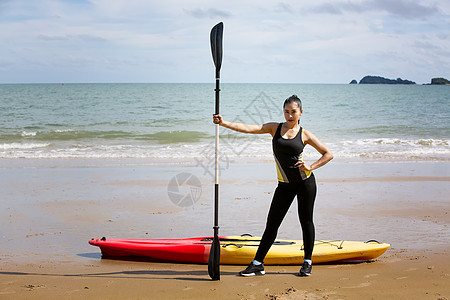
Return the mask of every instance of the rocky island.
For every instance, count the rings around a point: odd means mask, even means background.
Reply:
[[[404,80],[400,78],[398,78],[395,80],[382,77],[378,76],[366,76],[360,80],[359,84],[416,84],[415,82],[408,80]]]
[[[408,80],[404,80],[400,78],[395,79],[397,80],[385,78],[380,76],[366,76],[360,80],[359,84],[403,84],[412,85],[416,84],[415,82]],[[431,83],[426,85],[450,85],[450,81],[444,78],[431,78]],[[348,84],[358,84],[358,82],[354,79]]]
[[[450,81],[444,78],[433,78],[431,81],[431,85],[450,85]]]

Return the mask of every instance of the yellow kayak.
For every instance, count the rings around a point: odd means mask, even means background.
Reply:
[[[373,241],[366,242],[350,241],[344,241],[316,240],[314,248],[312,258],[313,263],[319,263],[343,261],[363,261],[375,259],[384,253],[390,246],[390,244]],[[261,237],[253,237],[227,236],[232,242],[221,241],[221,246],[220,264],[247,264],[251,262],[255,256]],[[264,260],[264,265],[301,265],[304,257],[303,244],[303,240],[276,240],[270,249]]]

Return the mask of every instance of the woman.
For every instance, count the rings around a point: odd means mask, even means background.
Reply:
[[[229,129],[243,133],[260,134],[268,133],[272,135],[272,144],[279,182],[274,194],[267,219],[266,227],[254,259],[245,270],[240,272],[241,276],[265,275],[263,262],[266,255],[276,238],[279,227],[295,197],[297,195],[299,217],[303,234],[304,250],[305,254],[303,263],[298,276],[309,276],[311,272],[311,258],[313,250],[315,237],[315,230],[313,220],[313,209],[316,193],[316,185],[314,175],[312,171],[328,163],[333,157],[332,152],[310,132],[304,129],[299,125],[301,116],[303,112],[301,100],[295,94],[284,101],[283,109],[286,123],[267,123],[260,125],[250,125],[225,121],[221,115],[213,115],[213,122]],[[306,164],[302,159],[303,147],[310,144],[322,155],[319,160],[310,165]]]

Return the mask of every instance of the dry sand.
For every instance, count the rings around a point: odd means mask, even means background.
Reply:
[[[450,222],[450,162],[335,162],[316,172],[319,189],[315,213],[317,239],[378,240],[393,245],[384,255],[372,262],[353,264],[336,264],[314,265],[312,276],[308,278],[297,278],[298,266],[266,266],[266,276],[243,278],[235,276],[244,266],[221,266],[221,280],[215,283],[208,278],[207,266],[111,260],[102,260],[98,249],[88,245],[90,237],[173,238],[212,235],[212,179],[195,164],[166,165],[145,161],[16,160],[0,162],[0,242],[0,299],[299,299],[450,299],[450,235],[448,227]],[[229,165],[221,174],[220,235],[234,235],[244,233],[261,234],[272,192],[276,184],[273,163],[259,162],[247,164],[240,163]],[[201,196],[193,206],[182,208],[171,202],[167,193],[169,180],[181,172],[192,173],[201,180]],[[302,239],[294,206],[279,231],[279,238]]]

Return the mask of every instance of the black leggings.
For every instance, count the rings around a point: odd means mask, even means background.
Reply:
[[[313,210],[317,189],[315,179],[313,173],[309,178],[299,183],[285,183],[279,182],[274,194],[267,219],[266,227],[254,260],[263,262],[266,255],[276,238],[278,230],[294,199],[297,195],[298,209],[298,213],[301,225],[303,236],[305,259],[311,259],[315,237],[315,229],[313,221]]]

